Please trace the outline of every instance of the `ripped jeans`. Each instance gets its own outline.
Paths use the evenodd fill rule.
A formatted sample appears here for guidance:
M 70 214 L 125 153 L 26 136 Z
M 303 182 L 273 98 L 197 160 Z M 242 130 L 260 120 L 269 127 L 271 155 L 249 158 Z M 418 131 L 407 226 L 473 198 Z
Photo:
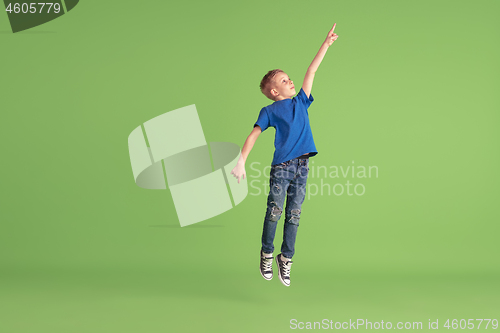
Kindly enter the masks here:
M 295 241 L 301 213 L 301 206 L 305 198 L 307 177 L 309 172 L 309 158 L 294 158 L 294 159 L 275 165 L 271 165 L 270 178 L 270 190 L 267 201 L 267 209 L 265 217 L 262 238 L 262 251 L 266 253 L 272 253 L 274 250 L 273 240 L 274 241 L 277 223 L 282 214 L 285 198 L 286 197 L 285 219 L 284 223 L 283 240 L 281 248 L 281 252 L 285 258 L 292 258 L 295 251 Z

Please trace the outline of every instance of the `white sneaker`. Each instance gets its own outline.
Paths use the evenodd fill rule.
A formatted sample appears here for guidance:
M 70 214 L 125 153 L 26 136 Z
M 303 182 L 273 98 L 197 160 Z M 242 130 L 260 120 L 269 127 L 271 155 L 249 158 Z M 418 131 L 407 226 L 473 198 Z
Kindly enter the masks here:
M 282 256 L 280 253 L 276 258 L 276 262 L 278 266 L 279 270 L 279 277 L 281 282 L 286 286 L 290 286 L 290 272 L 291 266 L 293 262 L 290 260 L 282 260 Z
M 271 280 L 273 276 L 273 272 L 272 267 L 273 258 L 271 254 L 271 256 L 264 257 L 264 254 L 261 249 L 260 254 L 260 272 L 263 277 L 267 280 Z

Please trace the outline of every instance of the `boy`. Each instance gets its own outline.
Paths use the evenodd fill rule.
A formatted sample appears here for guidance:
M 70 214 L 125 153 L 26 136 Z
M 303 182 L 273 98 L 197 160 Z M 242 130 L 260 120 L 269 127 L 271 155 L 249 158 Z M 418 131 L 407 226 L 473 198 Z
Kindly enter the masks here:
M 260 253 L 260 273 L 267 280 L 271 280 L 273 275 L 272 267 L 274 246 L 273 244 L 277 223 L 282 213 L 286 195 L 285 220 L 281 253 L 276 258 L 280 281 L 286 286 L 290 286 L 290 272 L 297 230 L 299 223 L 301 207 L 305 197 L 305 190 L 309 167 L 309 158 L 317 154 L 310 127 L 307 109 L 314 99 L 311 94 L 314 76 L 328 49 L 339 36 L 334 33 L 335 23 L 307 71 L 302 87 L 297 96 L 293 97 L 296 93 L 295 86 L 286 73 L 278 69 L 270 71 L 265 75 L 261 82 L 260 87 L 263 94 L 275 102 L 260 111 L 258 119 L 253 130 L 245 141 L 239 161 L 231 173 L 237 178 L 239 183 L 241 178 L 246 176 L 244 165 L 250 151 L 261 132 L 270 127 L 275 127 L 275 150 L 270 173 L 270 190 L 267 201 L 267 209 L 265 217 L 262 238 L 262 247 Z

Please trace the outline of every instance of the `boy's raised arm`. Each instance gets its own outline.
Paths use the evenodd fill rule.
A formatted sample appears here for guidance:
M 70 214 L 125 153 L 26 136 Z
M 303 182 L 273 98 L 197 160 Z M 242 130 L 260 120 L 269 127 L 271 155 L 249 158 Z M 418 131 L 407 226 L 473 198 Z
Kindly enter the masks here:
M 328 49 L 338 37 L 338 35 L 334 33 L 334 28 L 335 30 L 336 22 L 332 28 L 329 32 L 326 38 L 317 54 L 313 60 L 306 73 L 302 87 L 302 88 L 309 99 L 312 88 L 312 86 L 315 74 L 325 55 Z
M 238 180 L 238 184 L 241 178 L 246 178 L 246 172 L 244 167 L 247 158 L 252 148 L 258 137 L 262 131 L 259 125 L 256 125 L 248 137 L 245 142 L 239 159 L 236 165 L 231 172 Z

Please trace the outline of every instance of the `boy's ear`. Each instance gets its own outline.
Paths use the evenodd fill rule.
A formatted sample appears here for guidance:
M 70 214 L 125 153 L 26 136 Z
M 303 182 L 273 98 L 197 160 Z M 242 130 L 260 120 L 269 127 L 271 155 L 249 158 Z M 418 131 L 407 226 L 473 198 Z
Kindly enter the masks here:
M 275 97 L 279 95 L 279 94 L 277 90 L 273 88 L 273 90 L 272 88 L 270 92 L 271 94 L 271 95 Z

